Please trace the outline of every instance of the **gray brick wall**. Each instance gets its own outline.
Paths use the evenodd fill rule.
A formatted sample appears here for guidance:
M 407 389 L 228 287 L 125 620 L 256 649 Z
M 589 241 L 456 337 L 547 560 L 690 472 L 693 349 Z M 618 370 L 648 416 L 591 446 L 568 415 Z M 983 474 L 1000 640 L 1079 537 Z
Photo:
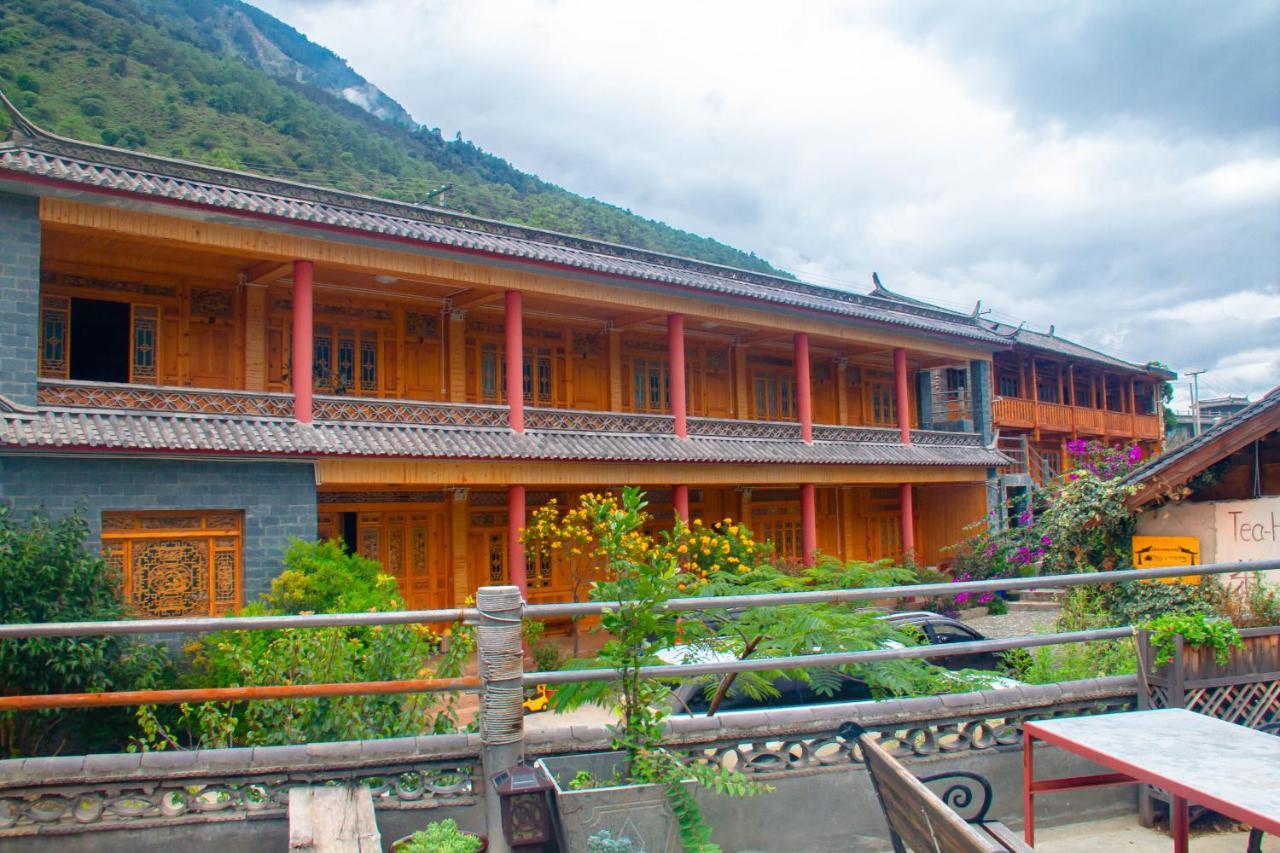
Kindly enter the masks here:
M 994 437 L 993 416 L 993 395 L 991 361 L 973 359 L 970 363 L 970 378 L 974 412 L 975 430 L 981 434 L 984 444 L 989 444 Z
M 37 199 L 0 193 L 0 394 L 21 405 L 34 405 L 36 398 L 40 250 L 40 230 Z
M 103 510 L 231 509 L 244 510 L 243 571 L 244 598 L 247 603 L 269 588 L 270 580 L 282 570 L 282 556 L 290 537 L 312 540 L 317 536 L 317 510 L 313 466 L 309 463 L 281 462 L 212 462 L 62 457 L 0 456 L 0 499 L 22 513 L 41 507 L 55 518 L 83 506 L 96 547 L 99 534 Z

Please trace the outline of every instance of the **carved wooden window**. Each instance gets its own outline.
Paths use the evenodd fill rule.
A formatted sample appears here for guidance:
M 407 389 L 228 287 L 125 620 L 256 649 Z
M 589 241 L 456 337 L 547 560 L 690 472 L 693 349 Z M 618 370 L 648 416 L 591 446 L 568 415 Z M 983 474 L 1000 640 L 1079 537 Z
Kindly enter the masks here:
M 547 347 L 526 347 L 524 351 L 523 370 L 523 395 L 526 404 L 550 406 L 554 404 L 554 381 L 553 376 L 555 357 L 553 348 Z
M 527 584 L 530 589 L 539 589 L 548 588 L 553 585 L 553 567 L 551 555 L 540 552 L 533 552 L 528 555 Z
M 1020 395 L 1020 383 L 1017 374 L 1001 373 L 998 378 L 998 395 L 1002 397 L 1013 398 L 1018 398 Z
M 868 384 L 869 408 L 872 424 L 883 426 L 893 426 L 897 424 L 896 400 L 896 390 L 893 383 L 887 379 L 880 381 L 872 381 Z
M 39 372 L 42 377 L 66 379 L 68 375 L 69 357 L 70 299 L 60 296 L 44 296 L 41 301 L 41 342 Z
M 134 304 L 132 308 L 131 359 L 130 381 L 140 383 L 156 383 L 158 376 L 158 328 L 160 312 L 157 306 Z
M 347 396 L 377 396 L 379 392 L 379 331 L 372 329 L 362 329 L 346 326 L 317 325 L 314 330 L 313 349 L 313 369 L 314 387 L 318 392 Z
M 798 561 L 802 556 L 802 527 L 798 502 L 789 502 L 785 504 L 768 504 L 752 503 L 752 524 L 760 540 L 772 543 L 776 557 L 781 561 L 790 562 Z
M 505 364 L 498 345 L 493 343 L 486 343 L 481 345 L 480 351 L 481 399 L 486 402 L 497 402 L 501 400 L 505 392 L 506 379 L 505 374 Z
M 487 561 L 487 572 L 489 584 L 500 585 L 506 583 L 505 558 L 506 537 L 499 533 L 490 533 L 487 537 L 486 549 Z
M 241 565 L 243 513 L 232 510 L 197 511 L 105 512 L 102 517 L 102 540 L 105 556 L 121 573 L 126 597 L 141 618 L 156 618 L 219 615 L 239 610 L 241 602 Z
M 632 410 L 637 412 L 664 413 L 669 412 L 669 386 L 668 363 L 665 358 L 653 356 L 633 356 L 628 359 L 629 364 L 623 368 L 631 375 L 632 394 L 631 398 Z
M 792 372 L 756 371 L 754 375 L 754 414 L 757 419 L 766 420 L 795 420 L 798 416 L 795 380 Z

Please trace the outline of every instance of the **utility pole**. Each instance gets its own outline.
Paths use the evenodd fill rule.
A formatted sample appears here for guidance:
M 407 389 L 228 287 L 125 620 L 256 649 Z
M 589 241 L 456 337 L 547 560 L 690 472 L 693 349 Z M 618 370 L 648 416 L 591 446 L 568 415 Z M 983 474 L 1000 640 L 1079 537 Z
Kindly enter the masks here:
M 1198 379 L 1199 375 L 1205 372 L 1205 369 L 1185 371 L 1184 376 L 1192 377 L 1192 389 L 1191 394 L 1192 398 L 1193 418 L 1193 436 L 1199 436 L 1202 432 L 1198 388 Z

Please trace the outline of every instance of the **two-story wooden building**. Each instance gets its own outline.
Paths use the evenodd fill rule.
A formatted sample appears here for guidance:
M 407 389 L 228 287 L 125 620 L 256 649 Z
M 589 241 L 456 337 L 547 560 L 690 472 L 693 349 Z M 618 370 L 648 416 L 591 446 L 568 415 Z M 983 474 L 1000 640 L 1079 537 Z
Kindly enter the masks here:
M 913 554 L 926 563 L 987 510 L 994 469 L 1008 461 L 994 449 L 990 407 L 993 356 L 1010 350 L 1008 337 L 969 316 L 875 292 L 867 296 L 433 209 L 69 140 L 41 131 L 14 112 L 16 129 L 0 147 L 0 499 L 19 510 L 81 511 L 143 614 L 226 613 L 268 587 L 290 537 L 341 536 L 398 578 L 411 607 L 450 606 L 486 583 L 518 582 L 537 600 L 565 597 L 569 578 L 557 562 L 527 561 L 518 534 L 530 509 L 547 500 L 629 484 L 647 487 L 656 519 L 665 524 L 675 515 L 741 519 L 789 560 L 809 561 L 817 551 L 864 560 Z M 973 389 L 962 409 L 936 398 L 940 375 Z
M 1066 444 L 1077 439 L 1096 440 L 1113 445 L 1139 445 L 1149 457 L 1162 451 L 1164 434 L 1161 394 L 1163 385 L 1177 375 L 1156 363 L 1134 364 L 1057 336 L 1051 326 L 1048 333 L 982 320 L 985 327 L 1009 340 L 1012 348 L 996 353 L 993 359 L 993 422 L 1000 435 L 999 448 L 1038 482 L 1057 475 L 1071 464 Z

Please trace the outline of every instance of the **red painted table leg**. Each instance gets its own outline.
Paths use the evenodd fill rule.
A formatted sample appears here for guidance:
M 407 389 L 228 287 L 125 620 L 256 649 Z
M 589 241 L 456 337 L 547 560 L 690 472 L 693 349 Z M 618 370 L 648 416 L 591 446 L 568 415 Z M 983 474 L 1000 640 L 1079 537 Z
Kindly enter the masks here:
M 1185 798 L 1173 796 L 1170 805 L 1172 830 L 1174 838 L 1174 853 L 1188 853 L 1188 843 L 1189 821 L 1188 804 Z
M 1034 798 L 1033 789 L 1034 779 L 1033 738 L 1031 734 L 1024 732 L 1023 741 L 1024 787 L 1023 795 L 1024 819 L 1024 839 L 1027 845 L 1034 846 Z

